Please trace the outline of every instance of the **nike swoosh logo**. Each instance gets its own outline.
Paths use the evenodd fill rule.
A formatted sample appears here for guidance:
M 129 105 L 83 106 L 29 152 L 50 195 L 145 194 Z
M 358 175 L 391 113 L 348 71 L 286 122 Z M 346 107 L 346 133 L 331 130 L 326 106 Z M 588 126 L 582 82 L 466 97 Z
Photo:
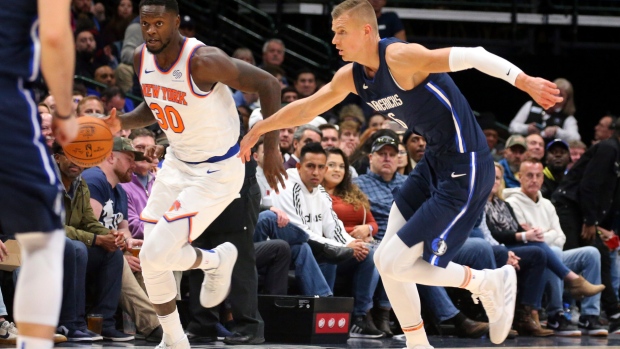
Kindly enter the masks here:
M 154 70 L 150 70 L 152 71 L 145 70 L 145 72 L 144 70 L 145 74 L 148 74 L 154 72 Z
M 548 323 L 548 327 L 552 327 L 556 328 L 554 327 L 559 327 L 559 323 Z
M 511 68 L 510 68 L 506 75 L 508 76 L 511 70 Z
M 365 84 L 363 84 L 363 89 L 367 89 L 369 87 Z
M 214 172 L 218 172 L 221 170 L 217 170 L 213 171 L 209 170 L 208 169 L 207 174 L 216 173 Z
M 453 171 L 451 175 L 452 178 L 456 178 L 461 177 L 466 175 L 465 173 L 461 174 L 455 174 Z

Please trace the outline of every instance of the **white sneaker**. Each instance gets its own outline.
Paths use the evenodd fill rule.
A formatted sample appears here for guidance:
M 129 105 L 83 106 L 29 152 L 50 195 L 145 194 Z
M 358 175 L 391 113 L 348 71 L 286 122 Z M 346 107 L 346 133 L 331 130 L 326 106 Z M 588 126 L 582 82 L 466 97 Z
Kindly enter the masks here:
M 184 335 L 182 339 L 171 345 L 168 345 L 162 340 L 159 345 L 156 346 L 155 349 L 191 349 L 191 348 L 187 335 Z
M 13 322 L 5 321 L 3 321 L 0 325 L 0 344 L 16 344 L 17 337 L 18 335 L 18 331 Z
M 213 249 L 219 256 L 220 260 L 218 268 L 204 270 L 205 276 L 202 286 L 200 296 L 200 302 L 203 307 L 208 308 L 214 307 L 222 303 L 229 294 L 231 281 L 232 271 L 236 261 L 238 253 L 236 248 L 231 242 L 226 242 Z
M 491 342 L 495 344 L 501 344 L 507 337 L 512 326 L 516 301 L 517 281 L 515 268 L 509 265 L 506 265 L 501 268 L 493 270 L 485 269 L 485 278 L 482 282 L 477 292 L 472 292 L 472 298 L 477 305 L 479 300 L 481 301 L 489 320 L 489 334 Z

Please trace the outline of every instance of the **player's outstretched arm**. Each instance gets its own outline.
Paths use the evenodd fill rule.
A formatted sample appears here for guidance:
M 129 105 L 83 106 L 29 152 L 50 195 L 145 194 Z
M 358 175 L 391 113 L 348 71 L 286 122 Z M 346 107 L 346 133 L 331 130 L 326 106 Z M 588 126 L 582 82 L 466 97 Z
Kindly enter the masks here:
M 69 11 L 71 0 L 38 0 L 40 42 L 41 46 L 41 69 L 47 85 L 56 100 L 56 111 L 52 122 L 53 132 L 59 143 L 63 145 L 71 141 L 77 136 L 78 126 L 73 114 L 72 91 L 75 60 L 75 53 L 73 37 L 70 25 Z
M 331 82 L 325 85 L 314 94 L 308 97 L 290 103 L 268 118 L 255 124 L 254 126 L 243 139 L 240 146 L 241 148 L 239 157 L 244 161 L 249 161 L 251 153 L 251 149 L 256 143 L 261 135 L 271 131 L 303 125 L 311 121 L 317 116 L 330 109 L 345 98 L 350 93 L 356 93 L 352 72 L 352 65 L 350 64 L 338 70 Z
M 387 62 L 392 70 L 412 75 L 418 72 L 434 73 L 445 72 L 454 72 L 474 68 L 486 74 L 506 81 L 527 93 L 539 104 L 545 108 L 549 108 L 562 100 L 556 85 L 551 82 L 541 78 L 531 77 L 509 61 L 487 51 L 481 47 L 457 47 L 429 50 L 418 44 L 393 44 L 388 47 L 387 54 Z

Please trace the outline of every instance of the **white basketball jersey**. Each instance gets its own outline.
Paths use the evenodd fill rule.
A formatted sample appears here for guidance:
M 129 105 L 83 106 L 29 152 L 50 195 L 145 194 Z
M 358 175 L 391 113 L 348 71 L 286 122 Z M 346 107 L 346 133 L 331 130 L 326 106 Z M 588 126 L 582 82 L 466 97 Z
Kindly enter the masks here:
M 165 71 L 158 66 L 154 56 L 144 47 L 142 48 L 141 63 L 139 77 L 146 105 L 151 109 L 161 128 L 165 132 L 170 144 L 170 148 L 178 159 L 188 162 L 202 162 L 214 156 L 222 156 L 238 141 L 240 126 L 238 113 L 229 87 L 219 82 L 214 85 L 211 91 L 205 92 L 199 89 L 191 77 L 190 59 L 197 49 L 206 45 L 193 38 L 186 38 L 179 56 L 176 61 L 169 69 Z

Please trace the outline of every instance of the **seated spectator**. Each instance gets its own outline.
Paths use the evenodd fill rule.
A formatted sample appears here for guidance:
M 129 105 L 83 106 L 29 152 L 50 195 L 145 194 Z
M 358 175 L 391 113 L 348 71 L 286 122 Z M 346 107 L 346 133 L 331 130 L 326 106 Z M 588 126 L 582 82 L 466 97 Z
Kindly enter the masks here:
M 557 138 L 549 143 L 546 148 L 546 166 L 543 171 L 544 175 L 544 180 L 541 189 L 541 193 L 543 197 L 550 200 L 553 193 L 557 188 L 564 176 L 567 170 L 567 167 L 571 161 L 569 150 L 569 145 L 565 142 Z
M 339 116 L 339 125 L 346 121 L 357 122 L 359 130 L 364 125 L 365 121 L 363 110 L 356 104 L 347 104 L 340 109 Z
M 550 140 L 559 138 L 565 141 L 581 140 L 576 119 L 574 116 L 576 110 L 574 102 L 574 94 L 572 84 L 567 80 L 563 78 L 559 78 L 553 81 L 557 86 L 564 100 L 545 110 L 540 106 L 531 101 L 526 102 L 514 117 L 510 124 L 510 132 L 514 134 L 519 134 L 525 136 L 532 134 L 538 134 L 546 140 Z
M 282 154 L 283 161 L 285 162 L 289 160 L 294 150 L 293 143 L 293 136 L 298 127 L 293 128 L 287 128 L 279 130 L 279 147 Z
M 241 47 L 236 49 L 233 53 L 231 57 L 234 58 L 244 61 L 252 65 L 256 65 L 256 61 L 255 60 L 252 52 L 249 48 L 245 47 Z
M 569 146 L 570 156 L 571 160 L 567 166 L 567 170 L 570 170 L 572 167 L 580 158 L 585 152 L 587 148 L 585 144 L 581 141 L 572 141 L 568 142 Z
M 93 79 L 96 68 L 97 68 L 103 65 L 108 65 L 109 61 L 105 55 L 96 55 L 97 44 L 91 28 L 81 28 L 75 31 L 76 66 L 75 67 L 75 75 L 78 75 Z
M 386 129 L 380 129 L 375 131 L 367 137 L 366 137 L 362 144 L 350 155 L 348 159 L 352 166 L 358 174 L 364 174 L 368 172 L 369 166 L 369 156 L 372 146 L 373 142 L 378 138 L 384 136 L 388 136 L 394 139 L 399 139 L 398 135 L 394 131 Z M 345 153 L 346 155 L 346 151 L 340 147 Z M 365 133 L 370 131 L 366 130 Z
M 41 135 L 44 137 L 46 145 L 50 148 L 51 148 L 53 143 L 54 143 L 55 138 L 53 134 L 52 127 L 52 115 L 48 112 L 42 112 L 44 113 L 40 113 L 41 121 Z
M 400 143 L 399 145 L 399 149 L 397 159 L 397 172 L 403 175 L 408 175 L 412 170 L 412 166 L 408 154 L 407 150 L 403 144 L 404 143 Z
M 403 136 L 402 141 L 407 151 L 409 160 L 411 165 L 412 170 L 422 158 L 425 152 L 426 146 L 426 141 L 423 136 L 414 133 L 408 130 Z
M 285 46 L 282 40 L 275 38 L 273 38 L 266 41 L 263 46 L 262 51 L 262 66 L 267 65 L 281 66 L 284 60 L 285 56 Z
M 544 160 L 545 150 L 545 142 L 542 137 L 538 134 L 532 134 L 525 137 L 527 151 L 525 157 L 530 158 L 534 158 L 542 162 Z
M 500 135 L 500 129 L 497 125 L 495 115 L 489 112 L 485 112 L 476 114 L 476 118 L 486 138 L 487 144 L 495 161 L 500 161 L 503 157 L 503 153 L 504 145 L 499 143 Z
M 548 323 L 549 328 L 563 332 L 557 327 L 563 320 L 559 318 L 562 308 L 561 283 L 563 279 L 572 296 L 578 299 L 587 296 L 591 298 L 583 301 L 579 326 L 583 333 L 593 335 L 607 335 L 607 330 L 601 327 L 598 323 L 599 312 L 597 306 L 599 302 L 600 293 L 606 286 L 600 285 L 601 279 L 600 254 L 596 249 L 589 247 L 562 252 L 566 237 L 562 230 L 559 218 L 552 203 L 547 199 L 543 198 L 540 192 L 543 180 L 543 166 L 538 160 L 530 158 L 522 162 L 520 168 L 521 188 L 506 189 L 502 192 L 507 201 L 514 210 L 514 216 L 524 232 L 516 233 L 513 219 L 509 219 L 506 214 L 502 215 L 510 225 L 508 235 L 523 242 L 534 241 L 545 242 L 565 265 L 553 265 L 554 259 L 548 257 L 547 267 L 554 275 L 548 274 L 552 295 L 548 313 L 553 315 Z M 501 206 L 501 200 L 497 199 L 493 202 L 495 207 L 503 207 L 502 210 L 506 210 L 506 206 Z M 571 269 L 583 272 L 584 276 L 577 276 Z
M 326 150 L 330 148 L 338 148 L 340 143 L 338 132 L 338 129 L 333 125 L 328 123 L 319 126 L 319 130 L 321 130 L 322 134 L 321 142 L 321 146 Z
M 611 138 L 614 134 L 616 124 L 617 120 L 617 117 L 612 115 L 606 115 L 601 118 L 597 124 L 594 129 L 595 130 L 593 140 L 591 141 L 591 145 L 594 145 L 601 141 Z
M 139 20 L 139 16 L 135 16 L 125 31 L 120 54 L 120 62 L 115 71 L 118 86 L 126 93 L 132 92 L 137 95 L 140 95 L 140 85 L 137 81 L 137 76 L 134 72 L 133 65 L 134 52 L 136 48 L 144 42 L 141 30 L 141 24 Z M 134 91 L 134 80 L 136 81 L 136 87 Z
M 360 124 L 356 122 L 352 121 L 344 121 L 339 125 L 339 129 L 340 147 L 347 156 L 349 156 L 356 150 L 360 143 Z
M 113 86 L 103 91 L 101 95 L 101 100 L 104 105 L 104 109 L 106 116 L 114 108 L 120 113 L 124 113 L 133 110 L 134 106 L 130 99 L 128 99 L 119 87 Z
M 98 97 L 94 96 L 87 96 L 82 99 L 78 104 L 76 112 L 77 117 L 86 116 L 86 115 L 95 116 L 99 116 L 104 115 L 105 112 L 103 103 Z
M 386 120 L 386 118 L 383 114 L 377 113 L 373 113 L 368 119 L 368 123 L 367 127 L 377 129 L 381 128 L 382 123 Z
M 353 337 L 381 338 L 385 334 L 375 328 L 368 313 L 372 305 L 372 296 L 375 290 L 379 276 L 372 259 L 373 252 L 366 248 L 362 239 L 356 239 L 347 234 L 341 222 L 333 211 L 329 196 L 320 184 L 323 180 L 326 166 L 326 155 L 319 143 L 309 143 L 302 148 L 300 160 L 295 169 L 289 169 L 285 187 L 279 187 L 280 194 L 271 193 L 273 205 L 284 211 L 291 220 L 285 227 L 278 227 L 278 220 L 274 212 L 266 211 L 260 214 L 255 233 L 256 239 L 263 240 L 267 237 L 284 239 L 290 243 L 294 261 L 296 247 L 310 243 L 314 246 L 329 247 L 346 252 L 342 261 L 326 260 L 321 269 L 323 274 L 314 275 L 314 283 L 325 281 L 332 291 L 338 269 L 346 270 L 354 276 L 354 318 L 350 334 Z M 302 275 L 303 270 L 296 266 L 296 278 L 306 278 L 309 274 Z M 304 265 L 313 267 L 317 260 L 306 260 Z M 317 257 L 321 259 L 320 249 L 316 249 Z
M 64 335 L 71 341 L 91 341 L 104 338 L 116 341 L 132 341 L 134 337 L 116 330 L 114 317 L 119 301 L 121 291 L 123 264 L 122 252 L 118 249 L 118 245 L 122 239 L 116 231 L 101 225 L 93 213 L 90 196 L 90 189 L 87 184 L 86 179 L 81 177 L 83 169 L 70 161 L 65 155 L 60 145 L 55 144 L 53 148 L 54 157 L 57 162 L 65 192 L 66 222 L 65 228 L 68 237 L 75 242 L 70 246 L 76 250 L 83 250 L 88 257 L 86 266 L 76 265 L 74 276 L 74 286 L 75 292 L 71 298 L 63 299 L 63 309 L 66 313 L 60 316 L 66 319 L 73 319 L 73 322 L 69 321 L 60 324 L 58 328 L 59 333 Z M 85 302 L 87 281 L 91 285 L 95 285 L 95 302 L 92 311 L 103 315 L 103 329 L 100 337 L 87 330 L 85 319 Z
M 315 126 L 308 124 L 297 127 L 293 135 L 292 147 L 294 151 L 290 156 L 290 158 L 284 164 L 285 169 L 295 168 L 297 163 L 299 162 L 302 147 L 308 144 L 313 143 L 320 143 L 322 135 L 320 129 Z M 282 143 L 282 130 L 281 132 L 280 143 Z
M 287 83 L 285 75 L 285 71 L 280 67 L 279 66 L 267 65 L 263 65 L 262 69 L 274 76 L 279 82 L 281 87 L 281 89 L 283 89 L 287 87 Z
M 309 96 L 315 93 L 317 89 L 316 76 L 314 72 L 308 68 L 303 68 L 296 73 L 296 77 L 294 81 L 294 87 L 298 93 L 300 98 L 304 98 Z
M 103 40 L 106 45 L 112 45 L 118 42 L 122 42 L 127 28 L 133 19 L 134 18 L 133 11 L 133 5 L 131 0 L 121 0 L 116 2 L 116 5 L 113 12 L 112 17 L 105 25 L 102 34 Z
M 300 98 L 299 94 L 295 88 L 290 86 L 286 86 L 288 87 L 283 88 L 281 92 L 281 103 L 286 104 L 290 103 Z
M 504 158 L 498 162 L 504 167 L 504 179 L 506 188 L 512 188 L 519 187 L 520 183 L 517 177 L 519 171 L 519 167 L 522 161 L 527 148 L 527 144 L 524 137 L 520 135 L 511 135 L 506 142 L 506 147 L 504 151 Z
M 554 251 L 544 240 L 544 235 L 540 229 L 531 229 L 527 231 L 519 224 L 511 206 L 503 200 L 504 183 L 503 178 L 503 167 L 496 163 L 495 168 L 495 183 L 485 208 L 486 216 L 486 224 L 494 240 L 507 246 L 509 250 L 519 252 L 525 245 L 541 249 L 545 254 L 546 268 L 550 273 L 545 278 L 550 278 L 554 282 L 565 281 L 575 296 L 582 297 L 602 289 L 602 285 L 593 286 L 587 281 L 581 281 L 582 277 L 569 269 L 563 262 L 564 256 L 558 257 L 560 250 Z M 551 313 L 555 326 L 548 326 L 548 328 L 553 329 L 558 336 L 571 336 L 578 335 L 582 333 L 566 319 L 560 309 L 553 309 Z M 555 293 L 551 294 L 552 304 L 562 303 L 562 293 L 557 293 L 562 288 L 554 288 Z M 591 297 L 582 304 L 594 302 L 598 297 Z M 567 260 L 573 260 L 572 256 L 566 254 Z M 588 269 L 584 274 L 590 274 Z
M 87 89 L 88 95 L 94 95 L 100 97 L 101 93 L 105 88 L 110 87 L 116 85 L 116 79 L 114 71 L 111 67 L 106 65 L 103 65 L 95 69 L 94 76 L 94 80 L 100 83 L 105 85 L 107 87 L 103 88 L 97 87 L 94 89 Z

